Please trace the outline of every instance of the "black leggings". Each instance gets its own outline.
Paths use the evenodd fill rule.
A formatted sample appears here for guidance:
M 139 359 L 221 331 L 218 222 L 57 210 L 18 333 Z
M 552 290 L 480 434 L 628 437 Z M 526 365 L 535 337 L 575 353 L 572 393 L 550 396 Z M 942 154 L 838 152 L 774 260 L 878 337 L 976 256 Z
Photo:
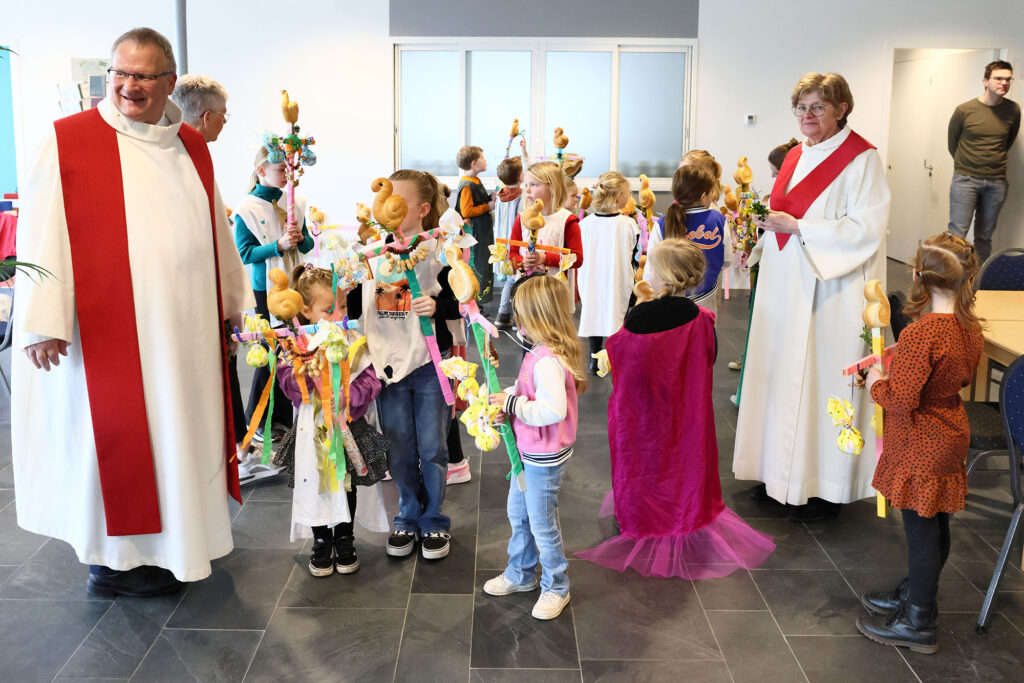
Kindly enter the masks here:
M 330 540 L 333 532 L 333 539 L 339 539 L 346 536 L 354 536 L 354 521 L 345 523 L 340 523 L 331 529 L 326 526 L 317 526 L 311 527 L 313 531 L 315 539 L 321 539 Z M 353 485 L 350 491 L 346 493 L 351 519 L 354 520 L 356 512 L 357 497 L 356 490 L 357 486 Z
M 940 574 L 950 552 L 950 513 L 939 512 L 933 517 L 922 517 L 912 510 L 901 510 L 908 549 L 909 579 L 909 604 L 924 608 L 935 608 L 936 599 Z

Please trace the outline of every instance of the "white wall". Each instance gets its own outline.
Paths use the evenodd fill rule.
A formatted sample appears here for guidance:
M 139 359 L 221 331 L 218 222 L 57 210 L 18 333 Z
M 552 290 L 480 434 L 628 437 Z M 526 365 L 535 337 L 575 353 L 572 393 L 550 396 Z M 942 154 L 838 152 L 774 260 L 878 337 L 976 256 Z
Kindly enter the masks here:
M 285 130 L 280 108 L 280 89 L 286 89 L 299 104 L 302 133 L 315 135 L 318 164 L 307 169 L 298 192 L 326 212 L 330 222 L 354 224 L 354 203 L 373 199 L 369 187 L 372 178 L 393 172 L 393 53 L 387 36 L 388 10 L 385 2 L 306 0 L 285 3 L 257 0 L 246 3 L 247 14 L 238 13 L 238 3 L 188 3 L 189 70 L 214 77 L 228 89 L 231 118 L 217 142 L 211 145 L 218 183 L 229 207 L 245 194 L 259 140 L 258 130 Z M 22 54 L 13 58 L 19 181 L 23 186 L 34 151 L 59 115 L 55 83 L 70 80 L 70 57 L 108 57 L 112 40 L 131 27 L 145 25 L 159 30 L 175 43 L 173 2 L 133 3 L 108 1 L 62 2 L 56 12 L 53 3 L 23 4 L 0 22 L 0 44 L 9 44 Z M 285 23 L 294 22 L 293 37 L 285 43 Z
M 700 10 L 698 85 L 696 146 L 708 149 L 721 161 L 729 177 L 738 156 L 749 155 L 755 174 L 755 186 L 762 190 L 771 187 L 766 155 L 773 147 L 798 134 L 798 126 L 790 111 L 789 95 L 794 84 L 804 71 L 839 72 L 849 81 L 856 102 L 850 125 L 886 154 L 893 48 L 1007 48 L 1009 61 L 1016 62 L 1018 76 L 1024 73 L 1024 7 L 1019 0 L 978 0 L 972 3 L 955 0 L 859 0 L 855 2 L 818 2 L 738 0 L 730 3 L 701 2 Z M 1010 195 L 1002 211 L 994 248 L 1024 245 L 1024 140 L 1018 140 L 1012 149 L 1009 173 Z M 1024 101 L 1024 87 L 1016 81 L 1009 96 L 1018 102 Z M 749 128 L 743 125 L 743 113 L 758 113 L 758 125 Z M 976 91 L 964 93 L 963 101 L 982 93 L 980 73 Z
M 256 143 L 255 130 L 280 127 L 279 90 L 285 87 L 300 104 L 303 130 L 317 137 L 318 165 L 309 170 L 299 191 L 325 210 L 332 221 L 351 223 L 354 202 L 369 200 L 368 181 L 393 170 L 393 54 L 388 38 L 387 2 L 300 0 L 284 3 L 253 0 L 240 15 L 237 3 L 189 3 L 189 68 L 211 75 L 227 86 L 232 119 L 212 149 L 220 185 L 229 205 L 243 193 Z M 956 0 L 861 0 L 855 3 L 822 0 L 810 5 L 792 0 L 700 3 L 696 142 L 720 158 L 728 176 L 737 157 L 750 156 L 758 187 L 768 189 L 767 151 L 799 132 L 787 101 L 793 84 L 806 70 L 839 71 L 851 82 L 856 103 L 851 125 L 886 153 L 892 53 L 895 48 L 1007 47 L 1011 62 L 1024 53 L 1024 11 L 1019 0 L 978 0 L 967 4 Z M 20 178 L 24 178 L 26 150 L 33 150 L 57 114 L 55 83 L 67 79 L 70 57 L 107 55 L 112 38 L 130 26 L 149 25 L 174 38 L 173 2 L 152 2 L 12 3 L 0 25 L 0 39 L 22 53 L 12 58 Z M 995 247 L 1024 244 L 1024 139 L 1011 150 L 1010 196 L 1003 210 Z M 744 113 L 757 113 L 757 126 L 743 126 Z M 1016 82 L 1010 97 L 1024 101 L 1024 87 Z M 295 24 L 290 43 L 282 42 L 289 20 Z

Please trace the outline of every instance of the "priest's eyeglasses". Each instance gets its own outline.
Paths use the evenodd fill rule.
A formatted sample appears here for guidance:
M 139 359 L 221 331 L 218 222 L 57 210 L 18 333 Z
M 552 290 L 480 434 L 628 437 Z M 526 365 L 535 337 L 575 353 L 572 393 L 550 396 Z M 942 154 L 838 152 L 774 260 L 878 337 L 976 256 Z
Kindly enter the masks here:
M 112 68 L 108 68 L 107 72 L 115 81 L 124 82 L 131 78 L 133 78 L 137 84 L 149 84 L 164 76 L 173 74 L 175 71 L 168 71 L 157 74 L 129 73 Z
M 821 117 L 830 105 L 825 103 L 815 103 L 809 106 L 802 104 L 792 107 L 793 115 L 799 118 L 805 116 L 808 111 L 815 117 Z

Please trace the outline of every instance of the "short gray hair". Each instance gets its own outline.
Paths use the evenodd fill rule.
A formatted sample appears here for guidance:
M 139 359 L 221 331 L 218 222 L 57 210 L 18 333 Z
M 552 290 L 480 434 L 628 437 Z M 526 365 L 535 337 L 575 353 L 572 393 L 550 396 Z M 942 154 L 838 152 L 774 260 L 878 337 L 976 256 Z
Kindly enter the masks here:
M 205 111 L 210 110 L 220 101 L 227 103 L 227 93 L 223 86 L 208 76 L 197 74 L 184 74 L 178 79 L 171 98 L 182 110 L 184 121 L 190 125 L 195 126 Z
M 111 49 L 111 53 L 115 52 L 119 45 L 125 42 L 133 42 L 141 46 L 152 45 L 159 47 L 163 52 L 168 64 L 168 70 L 174 72 L 177 68 L 176 62 L 171 44 L 165 36 L 151 28 L 143 27 L 134 28 L 122 34 L 115 40 Z

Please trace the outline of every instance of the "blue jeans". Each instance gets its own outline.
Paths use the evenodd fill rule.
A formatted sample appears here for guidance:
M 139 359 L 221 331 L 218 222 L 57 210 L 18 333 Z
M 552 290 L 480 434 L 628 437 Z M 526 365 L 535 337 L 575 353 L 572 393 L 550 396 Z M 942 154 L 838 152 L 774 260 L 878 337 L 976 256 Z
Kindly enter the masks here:
M 534 579 L 536 566 L 539 560 L 542 568 L 541 591 L 553 591 L 562 597 L 569 592 L 568 563 L 565 555 L 557 512 L 557 497 L 568 461 L 552 467 L 542 467 L 524 463 L 527 491 L 519 491 L 514 476 L 510 482 L 507 510 L 512 532 L 508 547 L 509 562 L 504 574 L 508 580 L 518 585 L 525 585 Z
M 511 276 L 506 276 L 503 282 L 501 297 L 498 310 L 499 315 L 506 315 L 511 316 L 511 300 L 512 286 L 514 282 L 514 278 Z
M 440 513 L 445 494 L 448 459 L 447 434 L 451 418 L 450 408 L 446 405 L 433 364 L 428 362 L 398 382 L 384 387 L 378 399 L 383 433 L 390 441 L 389 458 L 389 470 L 399 492 L 399 511 L 393 522 L 396 529 L 424 534 L 436 531 L 450 531 L 450 518 Z
M 958 236 L 965 237 L 973 219 L 974 223 L 974 243 L 979 259 L 979 264 L 984 262 L 991 253 L 992 237 L 996 229 L 999 214 L 1006 197 L 1008 184 L 1006 179 L 996 178 L 975 178 L 954 173 L 950 189 L 950 218 L 948 231 Z

